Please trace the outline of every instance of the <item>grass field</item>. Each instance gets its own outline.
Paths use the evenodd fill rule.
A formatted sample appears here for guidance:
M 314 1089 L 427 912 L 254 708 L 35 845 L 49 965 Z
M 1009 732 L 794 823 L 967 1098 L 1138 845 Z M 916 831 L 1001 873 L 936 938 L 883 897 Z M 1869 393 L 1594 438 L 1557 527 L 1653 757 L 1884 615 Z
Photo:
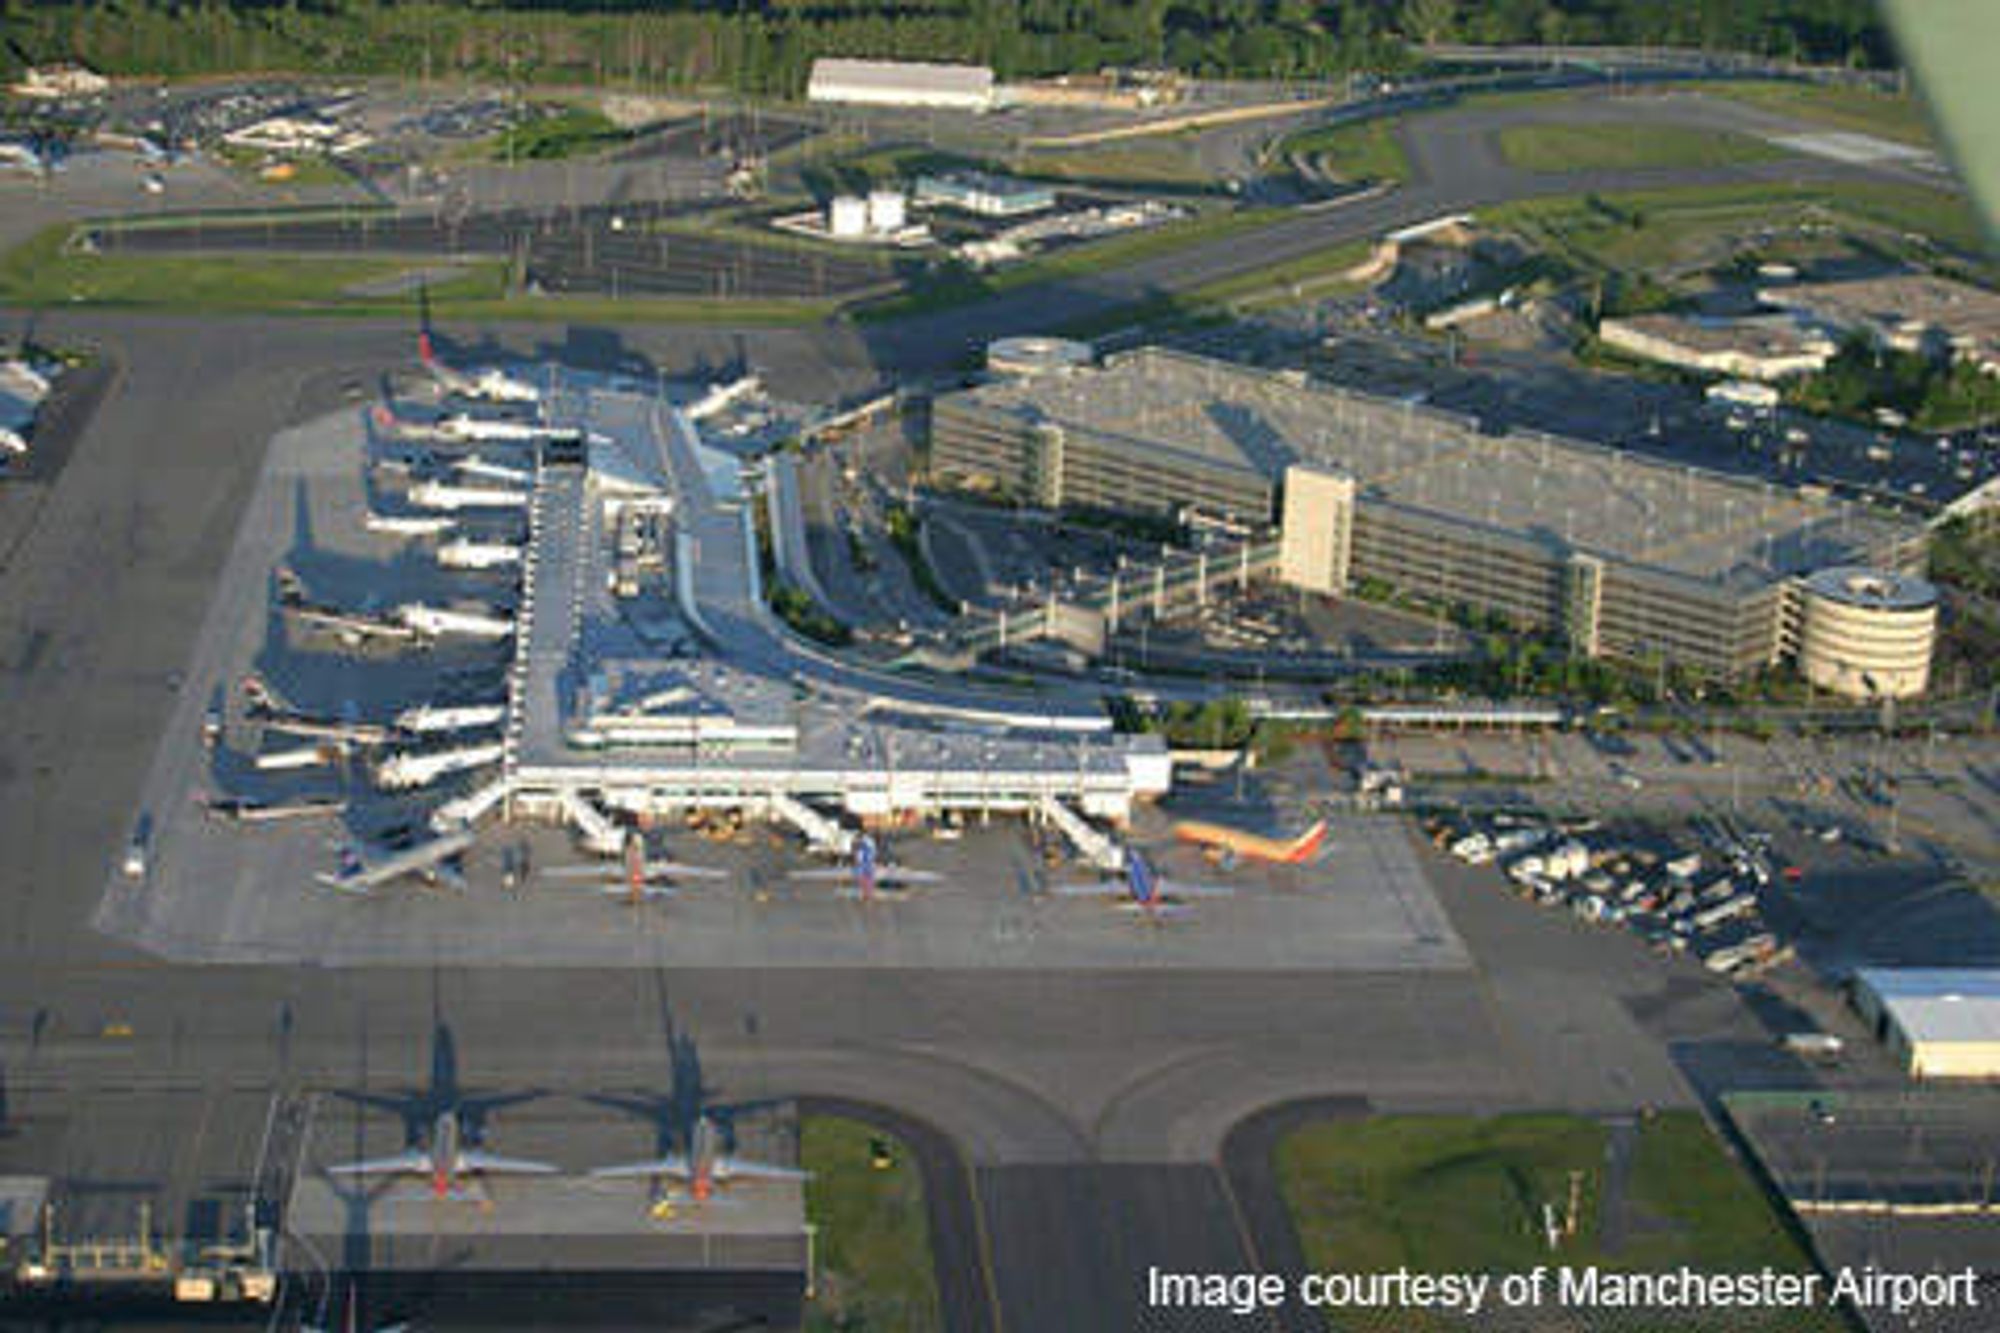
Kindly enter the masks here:
M 1708 1271 L 1748 1271 L 1763 1267 L 1805 1272 L 1810 1263 L 1771 1208 L 1694 1112 L 1674 1112 L 1642 1122 L 1624 1188 L 1623 1245 L 1609 1253 L 1599 1240 L 1610 1134 L 1598 1121 L 1559 1115 L 1387 1117 L 1306 1125 L 1279 1143 L 1276 1168 L 1310 1271 L 1367 1272 L 1407 1267 L 1430 1273 L 1523 1271 L 1545 1263 L 1651 1271 L 1685 1264 Z M 1792 1309 L 1760 1321 L 1740 1310 L 1671 1324 L 1675 1329 L 1762 1329 L 1832 1333 L 1844 1326 L 1830 1316 Z M 1552 1255 L 1540 1232 L 1544 1204 L 1566 1213 L 1573 1175 L 1578 1183 L 1577 1229 Z M 1445 1326 L 1412 1311 L 1394 1310 L 1368 1317 L 1342 1311 L 1343 1328 L 1412 1330 Z
M 1840 130 L 1868 134 L 1917 146 L 1931 146 L 1934 141 L 1920 105 L 1914 98 L 1875 92 L 1864 88 L 1785 82 L 1716 82 L 1702 85 L 1702 95 L 1736 101 Z
M 1683 188 L 1519 201 L 1480 211 L 1488 225 L 1518 228 L 1565 259 L 1608 270 L 1646 270 L 1674 264 L 1722 230 L 1746 233 L 1811 226 L 1834 226 L 1871 234 L 1891 251 L 1908 248 L 1910 235 L 1925 237 L 1975 265 L 1987 263 L 1979 221 L 1964 198 L 1924 187 L 1874 183 L 1772 184 Z
M 581 106 L 567 106 L 523 122 L 479 144 L 478 155 L 496 161 L 558 160 L 590 153 L 611 146 L 629 136 L 599 110 Z
M 1204 167 L 1188 142 L 1176 136 L 1161 140 L 1141 139 L 1115 141 L 1095 146 L 1022 153 L 1011 166 L 1016 174 L 1040 178 L 1114 185 L 1208 187 L 1218 184 L 1215 174 Z
M 876 322 L 965 305 L 1004 292 L 1137 262 L 1198 243 L 1257 229 L 1282 217 L 1282 210 L 1258 208 L 1212 211 L 1179 221 L 1122 235 L 1065 246 L 1052 253 L 988 273 L 963 272 L 916 284 L 916 289 L 907 295 L 866 305 L 855 312 L 860 322 Z
M 405 294 L 365 295 L 357 290 L 428 266 L 407 259 L 381 260 L 180 255 L 89 255 L 64 251 L 67 226 L 47 229 L 0 259 L 0 302 L 25 306 L 93 305 L 232 313 L 407 315 L 413 297 Z M 506 290 L 505 264 L 498 260 L 465 265 L 465 275 L 427 287 L 433 312 L 441 317 L 550 320 L 569 319 L 618 324 L 665 322 L 777 325 L 813 322 L 831 316 L 837 304 L 830 301 L 658 299 L 529 296 Z
M 1665 125 L 1633 125 L 1610 123 L 1516 125 L 1502 130 L 1497 138 L 1502 156 L 1514 167 L 1537 172 L 1558 172 L 1659 167 L 1714 167 L 1772 160 L 1783 155 L 1778 149 L 1750 136 Z
M 812 1174 L 805 1188 L 808 1222 L 816 1228 L 816 1296 L 808 1305 L 807 1329 L 813 1333 L 853 1330 L 871 1333 L 922 1333 L 942 1327 L 920 1170 L 901 1143 L 869 1125 L 842 1117 L 809 1114 L 801 1125 L 801 1165 Z M 875 1167 L 871 1144 L 887 1139 L 894 1160 L 885 1170 Z
M 1409 178 L 1409 162 L 1395 133 L 1395 121 L 1376 119 L 1351 124 L 1315 127 L 1288 136 L 1280 145 L 1280 155 L 1316 159 L 1325 171 L 1347 181 L 1369 180 L 1400 183 Z

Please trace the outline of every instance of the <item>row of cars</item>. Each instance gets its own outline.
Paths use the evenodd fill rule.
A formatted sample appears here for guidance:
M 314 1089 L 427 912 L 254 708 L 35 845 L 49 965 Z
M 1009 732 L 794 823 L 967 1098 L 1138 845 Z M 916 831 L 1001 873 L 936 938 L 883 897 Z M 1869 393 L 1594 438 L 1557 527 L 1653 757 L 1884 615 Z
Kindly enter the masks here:
M 1521 897 L 1568 910 L 1586 921 L 1625 926 L 1658 951 L 1692 954 L 1712 971 L 1734 977 L 1754 975 L 1789 956 L 1789 948 L 1765 924 L 1759 895 L 1773 880 L 1765 848 L 1756 839 L 1718 844 L 1710 851 L 1652 848 L 1618 839 L 1593 821 L 1556 822 L 1536 817 L 1502 815 L 1475 822 L 1434 819 L 1429 827 L 1434 844 L 1468 865 L 1497 865 Z

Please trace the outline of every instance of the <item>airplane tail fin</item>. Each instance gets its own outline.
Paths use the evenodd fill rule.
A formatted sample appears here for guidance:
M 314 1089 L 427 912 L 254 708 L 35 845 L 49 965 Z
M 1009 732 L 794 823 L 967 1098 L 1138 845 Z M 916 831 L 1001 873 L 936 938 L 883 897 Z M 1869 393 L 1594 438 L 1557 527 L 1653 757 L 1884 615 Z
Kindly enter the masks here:
M 433 367 L 436 362 L 433 344 L 427 328 L 419 331 L 418 340 L 418 346 L 420 361 L 427 367 Z
M 1328 828 L 1327 821 L 1322 818 L 1302 833 L 1287 846 L 1283 861 L 1288 864 L 1300 864 L 1313 859 L 1322 849 Z

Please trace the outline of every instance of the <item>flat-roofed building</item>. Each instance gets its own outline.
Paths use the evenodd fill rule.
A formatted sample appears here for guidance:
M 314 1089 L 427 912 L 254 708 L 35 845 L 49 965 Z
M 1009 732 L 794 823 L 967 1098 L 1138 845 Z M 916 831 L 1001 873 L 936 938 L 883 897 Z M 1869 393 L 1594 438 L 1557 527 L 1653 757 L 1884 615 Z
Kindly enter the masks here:
M 1909 352 L 1943 353 L 1974 364 L 1988 373 L 2000 374 L 2000 293 L 1927 273 L 1906 273 L 1866 279 L 1775 286 L 1759 291 L 1759 300 L 1767 306 L 1793 312 L 1832 329 L 1861 331 L 1886 347 Z
M 2000 1079 L 2000 969 L 1874 968 L 1857 971 L 1852 991 L 1854 1006 L 1888 1048 L 1902 1060 L 1911 1076 L 1921 1079 Z
M 988 217 L 1009 217 L 1026 215 L 1053 207 L 1056 202 L 1056 191 L 1047 184 L 987 173 L 966 171 L 919 176 L 914 187 L 915 202 L 923 205 L 954 208 Z
M 807 97 L 811 102 L 890 106 L 931 107 L 984 111 L 994 106 L 995 80 L 990 67 L 961 64 L 821 57 L 814 62 L 808 81 Z
M 1836 342 L 1819 329 L 1786 315 L 1731 319 L 1713 319 L 1667 314 L 1652 314 L 1602 320 L 1598 335 L 1605 345 L 1636 357 L 1699 372 L 1765 382 L 1821 370 L 1838 350 Z
M 1375 586 L 1435 603 L 1497 614 L 1522 630 L 1562 635 L 1579 654 L 1676 664 L 1716 676 L 1738 676 L 1772 664 L 1796 650 L 1801 581 L 1821 569 L 1862 566 L 1889 576 L 1918 572 L 1927 546 L 1921 525 L 1822 494 L 1703 471 L 1572 440 L 1531 433 L 1490 434 L 1466 417 L 1329 386 L 1294 372 L 1271 372 L 1160 349 L 1141 349 L 1060 376 L 1013 379 L 943 396 L 932 408 L 932 468 L 940 477 L 1029 503 L 1157 512 L 1195 509 L 1268 524 L 1284 491 L 1278 569 L 1296 587 L 1334 594 Z

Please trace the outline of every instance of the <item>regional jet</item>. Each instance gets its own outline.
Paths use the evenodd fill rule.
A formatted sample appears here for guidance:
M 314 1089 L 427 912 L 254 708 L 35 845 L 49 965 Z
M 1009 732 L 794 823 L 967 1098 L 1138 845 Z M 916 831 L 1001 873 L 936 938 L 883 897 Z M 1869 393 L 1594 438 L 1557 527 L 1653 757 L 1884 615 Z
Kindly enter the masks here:
M 871 834 L 864 833 L 853 840 L 850 864 L 846 866 L 794 871 L 790 878 L 801 880 L 848 881 L 840 891 L 842 896 L 870 904 L 881 896 L 895 897 L 910 886 L 940 882 L 943 877 L 931 872 L 912 869 L 884 861 L 880 847 Z
M 647 859 L 642 837 L 634 831 L 626 836 L 622 865 L 558 866 L 543 873 L 546 879 L 598 882 L 606 895 L 623 898 L 632 904 L 673 897 L 679 892 L 676 881 L 727 879 L 728 870 L 661 859 Z
M 493 402 L 535 404 L 542 400 L 542 392 L 531 383 L 508 375 L 493 366 L 469 372 L 456 370 L 437 358 L 429 332 L 419 332 L 419 355 L 423 366 L 448 393 L 460 397 Z
M 405 875 L 417 875 L 429 882 L 463 889 L 464 877 L 456 862 L 476 841 L 469 830 L 460 829 L 402 849 L 372 848 L 357 843 L 342 846 L 338 870 L 317 875 L 317 881 L 339 891 L 365 895 L 383 884 Z
M 331 1166 L 328 1174 L 348 1176 L 428 1176 L 433 1197 L 440 1200 L 484 1197 L 462 1191 L 458 1183 L 465 1177 L 505 1174 L 546 1175 L 560 1171 L 549 1163 L 501 1157 L 478 1148 L 484 1119 L 492 1110 L 539 1096 L 534 1092 L 477 1098 L 464 1096 L 457 1084 L 454 1042 L 449 1029 L 440 1023 L 434 1031 L 431 1084 L 428 1089 L 394 1096 L 346 1092 L 338 1094 L 353 1102 L 395 1112 L 409 1122 L 429 1125 L 419 1141 L 398 1155 Z
M 595 1168 L 590 1175 L 602 1179 L 645 1177 L 674 1179 L 685 1185 L 684 1199 L 698 1205 L 709 1203 L 718 1188 L 726 1188 L 738 1180 L 803 1181 L 809 1174 L 801 1170 L 741 1158 L 727 1151 L 726 1136 L 713 1117 L 705 1113 L 696 1120 L 688 1151 L 668 1154 L 652 1160 Z
M 1189 899 L 1233 896 L 1234 889 L 1225 885 L 1197 884 L 1161 878 L 1140 849 L 1128 846 L 1125 850 L 1121 878 L 1053 886 L 1049 892 L 1061 897 L 1102 897 L 1119 899 L 1119 907 L 1142 913 L 1151 920 L 1187 915 Z

